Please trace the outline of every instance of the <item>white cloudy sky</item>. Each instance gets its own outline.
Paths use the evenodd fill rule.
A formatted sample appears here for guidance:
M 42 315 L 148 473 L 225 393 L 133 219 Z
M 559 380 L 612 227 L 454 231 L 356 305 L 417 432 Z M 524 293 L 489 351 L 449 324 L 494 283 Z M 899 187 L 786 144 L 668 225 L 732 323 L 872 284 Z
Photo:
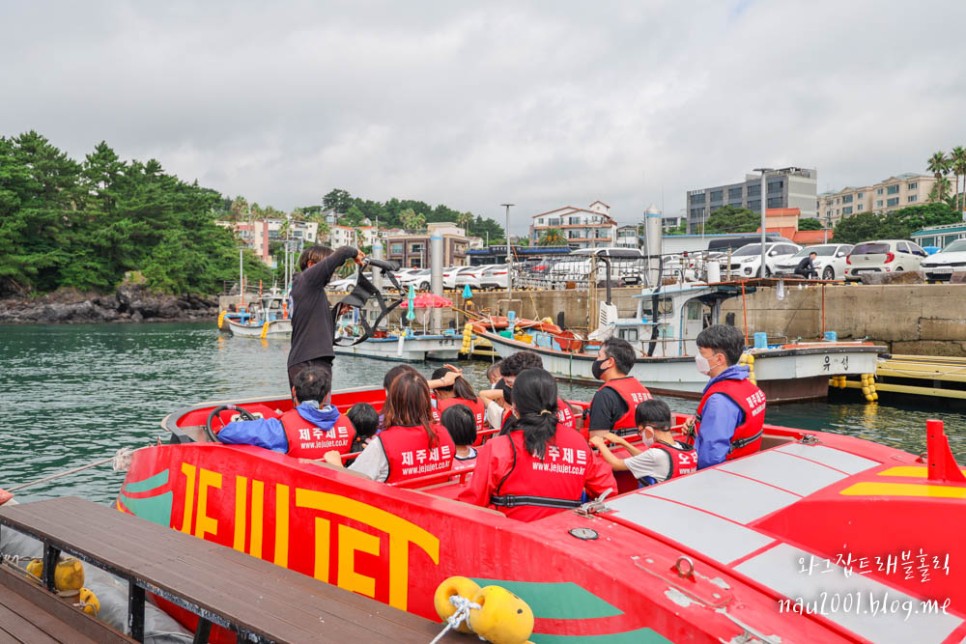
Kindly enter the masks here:
M 225 193 L 283 209 L 314 203 L 335 186 L 368 199 L 414 198 L 503 220 L 502 202 L 514 202 L 514 232 L 522 231 L 530 215 L 564 205 L 585 206 L 600 198 L 621 222 L 636 221 L 650 202 L 674 214 L 684 208 L 686 190 L 739 180 L 755 166 L 816 166 L 820 191 L 876 181 L 900 172 L 923 171 L 931 152 L 966 144 L 966 1 L 899 2 L 895 0 L 519 1 L 446 1 L 156 2 L 131 1 L 55 2 L 0 2 L 0 135 L 10 136 L 34 128 L 78 160 L 104 139 L 124 158 L 157 158 L 168 171 Z

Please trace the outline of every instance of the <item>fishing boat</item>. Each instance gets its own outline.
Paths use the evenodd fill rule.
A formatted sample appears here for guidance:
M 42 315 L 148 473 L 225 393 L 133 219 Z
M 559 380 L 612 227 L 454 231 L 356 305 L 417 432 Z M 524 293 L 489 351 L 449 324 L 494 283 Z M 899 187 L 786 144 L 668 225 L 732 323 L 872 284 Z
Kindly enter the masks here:
M 450 299 L 430 293 L 417 294 L 411 287 L 408 298 L 399 298 L 400 308 L 407 311 L 401 318 L 402 326 L 390 328 L 379 324 L 384 319 L 388 320 L 388 316 L 378 317 L 382 311 L 391 312 L 394 307 L 382 305 L 381 310 L 358 308 L 352 308 L 345 314 L 336 318 L 336 331 L 334 350 L 336 354 L 358 356 L 394 361 L 421 362 L 428 360 L 448 361 L 457 360 L 462 346 L 462 338 L 452 330 L 446 330 L 440 333 L 427 332 L 428 318 L 432 309 L 440 309 L 453 306 Z M 413 328 L 417 308 L 423 311 L 423 323 L 421 332 Z M 362 315 L 372 322 L 371 326 L 361 325 Z
M 457 359 L 462 342 L 461 337 L 453 333 L 431 334 L 419 334 L 409 331 L 395 332 L 381 331 L 357 344 L 347 345 L 334 345 L 334 352 L 339 355 L 352 355 L 391 361 L 422 362 L 427 360 L 450 361 Z
M 204 404 L 176 411 L 162 421 L 171 443 L 136 450 L 116 502 L 120 511 L 235 549 L 422 616 L 436 618 L 434 594 L 442 582 L 456 575 L 510 590 L 529 605 L 535 617 L 531 642 L 546 642 L 960 642 L 966 635 L 966 553 L 955 528 L 966 524 L 966 479 L 953 459 L 940 421 L 928 421 L 926 458 L 850 436 L 767 426 L 761 452 L 640 490 L 635 480 L 620 471 L 616 493 L 529 523 L 515 521 L 491 509 L 454 501 L 469 471 L 444 472 L 393 486 L 255 447 L 219 444 L 214 429 L 245 411 L 254 415 L 277 415 L 292 408 L 288 397 Z M 359 401 L 382 407 L 384 390 L 336 391 L 332 402 L 343 410 Z
M 481 320 L 474 324 L 473 333 L 489 341 L 501 358 L 523 350 L 540 353 L 545 368 L 559 378 L 588 383 L 596 382 L 591 369 L 602 340 L 612 336 L 625 339 L 637 349 L 638 357 L 631 373 L 655 393 L 699 398 L 708 380 L 694 368 L 694 357 L 697 352 L 696 337 L 707 325 L 722 322 L 721 303 L 755 288 L 747 283 L 680 282 L 644 288 L 636 297 L 637 305 L 633 316 L 621 317 L 609 297 L 599 305 L 599 327 L 585 340 L 546 323 L 533 328 L 516 325 L 502 333 Z M 883 348 L 864 341 L 845 342 L 832 339 L 833 333 L 816 342 L 799 341 L 770 344 L 765 333 L 754 333 L 755 345 L 747 349 L 742 359 L 751 369 L 751 376 L 765 393 L 769 403 L 795 402 L 827 397 L 830 379 L 864 374 L 863 385 L 868 387 Z
M 249 338 L 290 338 L 292 333 L 292 324 L 288 312 L 287 298 L 277 290 L 273 288 L 270 292 L 262 295 L 258 303 L 250 306 L 248 319 L 243 321 L 229 318 L 225 321 L 229 331 L 233 336 Z

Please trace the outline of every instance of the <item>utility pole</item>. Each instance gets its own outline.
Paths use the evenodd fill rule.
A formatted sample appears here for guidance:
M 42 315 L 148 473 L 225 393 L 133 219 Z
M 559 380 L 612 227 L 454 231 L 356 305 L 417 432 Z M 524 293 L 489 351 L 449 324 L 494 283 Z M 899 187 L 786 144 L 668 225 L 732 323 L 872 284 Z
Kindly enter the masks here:
M 766 276 L 766 219 L 767 197 L 767 174 L 775 171 L 771 168 L 757 168 L 753 171 L 761 173 L 761 237 L 760 241 L 761 245 L 761 258 L 760 275 L 762 278 Z
M 512 299 L 512 282 L 513 274 L 512 255 L 510 243 L 510 214 L 510 208 L 516 204 L 504 203 L 500 205 L 506 209 L 506 222 L 505 226 L 506 246 L 506 256 L 508 283 L 507 292 L 508 300 Z

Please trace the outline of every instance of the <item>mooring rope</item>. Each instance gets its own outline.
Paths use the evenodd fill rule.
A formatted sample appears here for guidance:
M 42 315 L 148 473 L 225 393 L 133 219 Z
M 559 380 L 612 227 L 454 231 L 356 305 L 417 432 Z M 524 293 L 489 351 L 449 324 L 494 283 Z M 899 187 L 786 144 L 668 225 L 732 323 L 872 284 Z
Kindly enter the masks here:
M 432 644 L 437 644 L 446 633 L 459 627 L 462 622 L 468 622 L 469 613 L 471 609 L 479 610 L 482 606 L 456 594 L 449 597 L 449 602 L 457 608 L 456 612 L 447 619 L 447 624 L 443 630 L 429 643 Z
M 112 463 L 114 471 L 126 471 L 130 463 L 131 457 L 136 448 L 125 447 L 120 449 L 112 456 L 94 461 L 88 464 L 50 475 L 6 489 L 9 492 L 14 492 L 32 486 L 44 483 L 108 463 Z

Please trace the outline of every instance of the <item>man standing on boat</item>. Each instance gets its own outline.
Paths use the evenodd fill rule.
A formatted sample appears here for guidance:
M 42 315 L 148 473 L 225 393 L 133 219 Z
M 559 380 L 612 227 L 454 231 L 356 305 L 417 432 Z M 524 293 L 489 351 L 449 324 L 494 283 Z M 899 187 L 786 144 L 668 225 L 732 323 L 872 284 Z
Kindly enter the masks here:
M 314 245 L 303 251 L 299 259 L 300 272 L 294 276 L 291 294 L 293 302 L 291 315 L 292 323 L 291 347 L 287 362 L 290 387 L 294 385 L 297 375 L 308 366 L 318 366 L 327 371 L 331 382 L 332 364 L 335 354 L 333 348 L 334 332 L 330 306 L 324 290 L 335 271 L 347 261 L 351 259 L 361 266 L 366 255 L 352 246 L 343 246 L 333 251 L 326 246 Z
M 630 343 L 623 339 L 612 337 L 603 343 L 592 366 L 593 375 L 604 383 L 595 394 L 590 405 L 589 431 L 591 436 L 602 436 L 606 433 L 611 432 L 621 436 L 637 433 L 635 411 L 639 403 L 652 398 L 651 394 L 639 380 L 628 375 L 636 362 L 636 352 Z
M 748 368 L 737 364 L 744 350 L 744 337 L 736 327 L 718 324 L 704 329 L 696 338 L 698 353 L 695 357 L 696 367 L 700 373 L 710 376 L 710 381 L 705 388 L 694 418 L 687 423 L 685 429 L 690 442 L 697 451 L 699 469 L 753 453 L 760 449 L 766 408 L 765 393 L 748 379 Z

